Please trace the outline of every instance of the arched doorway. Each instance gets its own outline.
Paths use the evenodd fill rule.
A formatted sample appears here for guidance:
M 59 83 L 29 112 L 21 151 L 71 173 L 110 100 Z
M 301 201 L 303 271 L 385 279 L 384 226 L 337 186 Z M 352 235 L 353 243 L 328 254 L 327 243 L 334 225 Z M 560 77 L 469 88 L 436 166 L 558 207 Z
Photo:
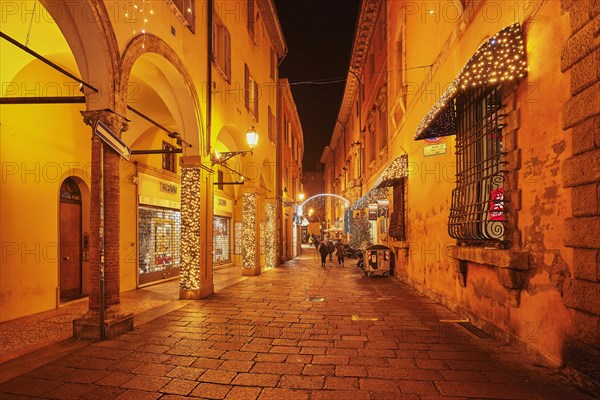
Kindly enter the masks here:
M 76 181 L 70 177 L 63 181 L 60 190 L 59 230 L 60 232 L 59 241 L 60 245 L 59 254 L 59 274 L 60 302 L 82 296 L 82 279 L 83 275 L 82 262 L 82 200 L 81 191 Z

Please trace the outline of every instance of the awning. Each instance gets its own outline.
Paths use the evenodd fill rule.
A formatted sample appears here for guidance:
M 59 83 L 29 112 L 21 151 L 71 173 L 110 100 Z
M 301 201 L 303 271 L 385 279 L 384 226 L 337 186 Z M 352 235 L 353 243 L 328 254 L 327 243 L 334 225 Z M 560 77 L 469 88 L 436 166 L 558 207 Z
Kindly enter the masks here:
M 355 202 L 350 208 L 353 210 L 358 210 L 367 208 L 370 204 L 375 203 L 379 200 L 383 200 L 388 198 L 389 193 L 388 192 L 388 187 L 383 187 L 379 188 L 375 187 L 369 191 L 362 197 Z
M 372 189 L 352 204 L 351 209 L 356 210 L 367 208 L 369 204 L 375 203 L 379 200 L 387 199 L 389 193 L 388 188 L 392 186 L 400 180 L 408 176 L 408 154 L 402 154 L 393 160 L 385 169 L 375 183 Z
M 402 179 L 408 177 L 408 158 L 407 154 L 403 154 L 393 160 L 386 168 L 381 175 L 374 184 L 374 188 L 378 189 L 392 186 Z
M 516 23 L 503 29 L 480 46 L 437 102 L 425 116 L 418 127 L 415 136 L 415 140 L 419 140 L 456 134 L 456 117 L 455 100 L 459 93 L 471 87 L 496 84 L 521 79 L 527 75 L 527 63 L 525 42 L 520 24 Z

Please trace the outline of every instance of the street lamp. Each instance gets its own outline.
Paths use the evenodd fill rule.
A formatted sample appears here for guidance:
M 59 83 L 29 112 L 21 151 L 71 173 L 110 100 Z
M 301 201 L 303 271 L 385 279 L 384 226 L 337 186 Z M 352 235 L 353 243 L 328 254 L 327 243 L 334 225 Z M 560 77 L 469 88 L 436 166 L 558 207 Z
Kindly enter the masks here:
M 244 156 L 248 153 L 252 154 L 258 142 L 258 134 L 252 125 L 246 133 L 246 139 L 250 150 L 240 151 L 225 152 L 221 153 L 215 150 L 211 157 L 212 164 L 223 164 L 230 159 L 237 155 L 241 155 Z

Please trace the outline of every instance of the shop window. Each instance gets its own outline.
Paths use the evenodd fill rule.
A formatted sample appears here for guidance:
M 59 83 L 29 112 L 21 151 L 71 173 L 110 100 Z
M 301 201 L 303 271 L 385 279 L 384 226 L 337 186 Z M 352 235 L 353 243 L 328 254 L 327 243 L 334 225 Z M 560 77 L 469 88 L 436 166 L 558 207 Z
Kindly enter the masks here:
M 405 241 L 406 239 L 405 229 L 406 213 L 406 198 L 405 194 L 406 186 L 406 179 L 400 179 L 393 187 L 393 208 L 390 219 L 389 236 L 399 241 Z
M 213 219 L 213 263 L 218 264 L 231 263 L 231 253 L 230 249 L 231 241 L 231 236 L 230 229 L 231 219 L 226 217 L 214 216 Z
M 227 82 L 231 82 L 231 36 L 226 26 L 219 21 L 217 19 L 215 25 L 213 32 L 213 39 L 212 43 L 213 47 L 213 61 L 223 75 Z
M 169 153 L 162 153 L 162 168 L 167 171 L 176 172 L 176 153 L 171 152 Z M 169 150 L 173 151 L 177 148 L 169 143 L 163 141 L 162 148 L 164 150 Z
M 504 207 L 504 175 L 506 171 L 506 162 L 503 157 L 502 140 L 502 118 L 501 85 L 492 87 L 481 87 L 467 90 L 456 99 L 457 130 L 456 141 L 457 177 L 456 187 L 452 193 L 452 203 L 448 227 L 450 236 L 467 244 L 481 244 L 500 243 L 505 240 L 506 211 Z
M 181 215 L 179 210 L 139 205 L 138 241 L 139 253 L 139 280 L 141 284 L 172 277 L 179 274 Z

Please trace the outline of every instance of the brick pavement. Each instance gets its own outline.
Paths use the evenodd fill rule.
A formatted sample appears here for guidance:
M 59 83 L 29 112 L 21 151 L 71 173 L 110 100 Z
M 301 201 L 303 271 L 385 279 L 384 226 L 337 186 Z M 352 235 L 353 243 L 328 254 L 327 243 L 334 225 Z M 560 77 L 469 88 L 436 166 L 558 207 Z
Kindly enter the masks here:
M 140 326 L 133 331 L 114 340 L 95 343 L 0 385 L 1 399 L 155 399 L 172 400 L 185 398 L 285 400 L 290 399 L 330 400 L 427 399 L 582 399 L 593 398 L 574 387 L 555 370 L 540 366 L 513 347 L 491 339 L 480 339 L 456 324 L 439 321 L 457 319 L 457 315 L 417 294 L 395 279 L 367 278 L 356 267 L 339 268 L 330 263 L 324 271 L 311 255 L 232 286 L 202 301 L 197 301 Z

